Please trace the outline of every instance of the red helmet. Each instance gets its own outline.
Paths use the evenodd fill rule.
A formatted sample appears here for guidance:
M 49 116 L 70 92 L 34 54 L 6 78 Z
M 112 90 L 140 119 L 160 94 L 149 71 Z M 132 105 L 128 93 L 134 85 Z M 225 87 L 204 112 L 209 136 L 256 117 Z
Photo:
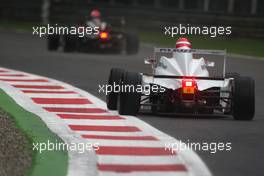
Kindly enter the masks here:
M 101 17 L 101 14 L 99 10 L 95 9 L 96 10 L 92 10 L 90 14 L 90 16 L 94 18 L 98 18 Z
M 192 47 L 190 41 L 186 38 L 179 38 L 176 43 L 175 47 L 178 49 L 191 49 Z

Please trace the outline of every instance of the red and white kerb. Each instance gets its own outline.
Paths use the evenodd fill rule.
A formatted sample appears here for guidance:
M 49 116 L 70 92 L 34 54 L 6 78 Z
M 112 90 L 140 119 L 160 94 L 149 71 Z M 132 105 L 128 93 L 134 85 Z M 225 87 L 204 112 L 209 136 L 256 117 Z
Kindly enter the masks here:
M 176 46 L 174 46 L 178 49 L 191 49 L 192 48 L 191 44 L 187 38 L 179 38 L 176 43 Z
M 207 168 L 195 153 L 190 150 L 171 150 L 163 144 L 179 144 L 177 140 L 161 132 L 138 118 L 131 116 L 121 116 L 115 112 L 107 110 L 104 102 L 88 93 L 65 83 L 51 79 L 39 76 L 0 67 L 0 88 L 8 94 L 18 105 L 22 106 L 25 110 L 35 114 L 41 118 L 53 132 L 57 134 L 64 141 L 68 141 L 71 143 L 99 144 L 92 152 L 87 152 L 76 154 L 78 151 L 69 150 L 69 159 L 68 176 L 86 176 L 95 173 L 100 176 L 142 176 L 153 175 L 158 176 L 162 175 L 171 176 L 184 176 L 195 175 L 212 176 Z M 195 96 L 196 86 L 196 80 L 187 78 L 182 80 L 183 96 L 184 100 L 193 101 Z

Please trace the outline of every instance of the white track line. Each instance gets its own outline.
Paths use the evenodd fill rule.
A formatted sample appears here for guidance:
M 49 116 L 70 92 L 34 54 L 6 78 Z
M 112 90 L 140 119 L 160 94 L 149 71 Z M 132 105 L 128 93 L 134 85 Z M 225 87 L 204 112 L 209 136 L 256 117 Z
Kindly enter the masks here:
M 132 140 L 100 140 L 99 145 L 102 146 L 118 146 L 123 147 L 121 146 L 128 147 L 159 147 L 163 148 L 165 147 L 164 143 L 163 143 L 159 141 L 148 141 Z M 95 143 L 99 140 L 93 139 L 83 139 L 86 140 L 93 142 L 91 143 Z M 137 162 L 132 160 L 134 164 Z M 146 159 L 149 157 L 145 157 Z
M 45 107 L 53 107 L 68 108 L 95 108 L 97 107 L 93 104 L 76 105 L 70 104 L 39 104 L 40 106 Z M 109 115 L 109 113 L 106 113 L 106 115 Z M 74 114 L 76 114 L 75 112 Z M 98 113 L 97 114 L 98 116 Z
M 131 123 L 127 120 L 123 120 L 119 119 L 115 120 L 91 120 L 87 119 L 79 121 L 81 120 L 77 119 L 64 119 L 66 124 L 73 125 L 99 125 L 110 126 L 108 125 L 113 126 L 133 126 L 133 124 L 129 124 Z
M 105 172 L 102 172 L 98 175 L 101 176 L 132 176 L 136 175 L 137 176 L 175 176 L 175 172 L 165 172 L 167 173 L 161 172 L 145 172 L 129 173 L 121 173 L 123 172 L 119 173 Z M 184 172 L 179 172 L 178 171 L 177 176 L 187 176 L 188 174 Z
M 35 88 L 29 88 L 31 89 L 27 88 L 18 88 L 22 91 L 25 91 L 23 90 L 30 91 L 57 91 L 55 92 L 59 91 L 60 92 L 68 91 L 70 90 L 60 89 L 40 89 L 42 90 Z M 46 93 L 42 93 L 39 95 L 44 94 L 48 94 Z M 36 93 L 35 93 L 33 94 L 38 94 Z
M 96 131 L 91 131 L 93 132 L 89 131 L 88 132 L 86 131 L 77 131 L 75 132 L 81 135 L 102 135 L 117 136 L 150 136 L 151 134 L 152 133 L 142 132 L 118 132 L 120 133 L 112 132 Z
M 27 93 L 28 96 L 32 98 L 37 98 L 35 97 L 40 98 L 82 98 L 84 97 L 78 94 L 46 94 L 48 93 L 44 94 L 37 94 Z
M 105 164 L 117 164 L 121 163 L 126 164 L 134 164 L 134 161 L 139 164 L 180 164 L 181 162 L 178 158 L 170 156 L 148 156 L 147 158 L 144 156 L 119 156 L 118 158 L 114 159 L 110 156 L 104 155 L 99 158 L 99 162 Z

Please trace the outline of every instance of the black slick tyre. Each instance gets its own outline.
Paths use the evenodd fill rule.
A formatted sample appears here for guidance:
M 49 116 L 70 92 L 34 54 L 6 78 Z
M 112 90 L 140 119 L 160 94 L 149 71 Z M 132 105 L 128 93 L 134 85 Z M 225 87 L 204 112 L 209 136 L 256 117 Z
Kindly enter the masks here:
M 142 85 L 142 75 L 138 73 L 130 72 L 125 72 L 122 80 L 123 86 L 135 87 L 133 88 L 135 89 L 131 91 L 131 88 L 129 92 L 127 88 L 124 92 L 120 92 L 119 99 L 119 104 L 118 108 L 119 114 L 124 115 L 136 115 L 138 112 L 140 107 L 141 93 L 136 91 L 136 88 Z
M 58 35 L 48 35 L 47 40 L 47 47 L 49 51 L 56 51 L 58 49 L 59 45 L 60 36 Z
M 234 119 L 239 120 L 251 120 L 254 118 L 255 108 L 255 83 L 253 79 L 249 77 L 248 77 L 241 76 L 234 79 L 233 101 L 233 115 Z
M 110 72 L 109 78 L 108 81 L 108 85 L 111 86 L 111 92 L 106 95 L 106 99 L 107 107 L 109 110 L 117 110 L 118 93 L 113 91 L 114 85 L 119 85 L 122 77 L 125 71 L 123 69 L 117 68 L 112 68 Z
M 137 54 L 139 49 L 139 39 L 137 35 L 131 33 L 127 33 L 129 34 L 126 34 L 126 52 L 128 55 Z

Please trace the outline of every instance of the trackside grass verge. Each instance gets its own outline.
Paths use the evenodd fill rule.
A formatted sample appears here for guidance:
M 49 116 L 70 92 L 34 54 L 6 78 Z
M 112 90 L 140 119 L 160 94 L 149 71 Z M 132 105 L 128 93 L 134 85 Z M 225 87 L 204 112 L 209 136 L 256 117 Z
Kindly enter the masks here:
M 37 26 L 39 25 L 38 23 L 28 22 L 11 21 L 4 20 L 0 20 L 0 28 L 7 29 L 25 31 L 32 32 L 32 28 L 33 26 Z
M 26 175 L 27 172 L 31 166 L 32 162 L 31 142 L 25 134 L 18 128 L 17 127 L 13 119 L 9 117 L 9 115 L 0 108 L 0 162 L 0 175 L 3 176 L 11 176 L 13 175 L 18 176 L 22 176 Z
M 226 38 L 219 38 L 221 37 L 212 38 L 204 36 L 174 36 L 174 38 L 167 36 L 164 35 L 162 31 L 160 32 L 142 31 L 139 33 L 141 41 L 145 42 L 146 43 L 150 43 L 158 47 L 160 46 L 169 47 L 174 47 L 175 45 L 176 40 L 180 37 L 188 37 L 192 43 L 192 47 L 196 49 L 227 49 L 227 53 L 232 53 L 251 56 L 264 57 L 264 42 L 260 40 L 254 39 L 228 37 Z
M 192 43 L 193 48 L 200 49 L 227 49 L 228 54 L 229 53 L 243 55 L 258 57 L 264 57 L 264 41 L 260 39 L 255 39 L 236 37 L 232 37 L 234 36 L 223 38 L 225 37 L 218 37 L 212 38 L 208 36 L 196 36 L 192 35 L 190 36 L 181 36 L 182 37 L 188 37 Z M 139 34 L 140 40 L 145 43 L 149 43 L 155 45 L 155 46 L 172 47 L 174 46 L 176 41 L 180 36 L 176 36 L 173 38 L 164 35 L 163 31 L 158 32 L 156 31 L 149 31 L 136 29 L 140 31 Z M 32 26 L 39 26 L 40 24 L 36 22 L 28 22 L 12 21 L 0 20 L 0 29 L 7 29 L 21 31 L 26 31 L 32 33 L 33 31 Z
M 18 128 L 22 130 L 29 139 L 31 143 L 47 143 L 48 139 L 51 142 L 63 142 L 60 138 L 49 130 L 42 120 L 37 116 L 25 110 L 20 106 L 10 97 L 2 90 L 0 88 L 0 106 L 15 122 Z M 67 174 L 68 160 L 68 155 L 66 151 L 44 151 L 40 154 L 37 150 L 32 151 L 33 157 L 32 165 L 27 175 L 32 176 L 64 176 Z M 33 149 L 33 144 L 31 148 Z

